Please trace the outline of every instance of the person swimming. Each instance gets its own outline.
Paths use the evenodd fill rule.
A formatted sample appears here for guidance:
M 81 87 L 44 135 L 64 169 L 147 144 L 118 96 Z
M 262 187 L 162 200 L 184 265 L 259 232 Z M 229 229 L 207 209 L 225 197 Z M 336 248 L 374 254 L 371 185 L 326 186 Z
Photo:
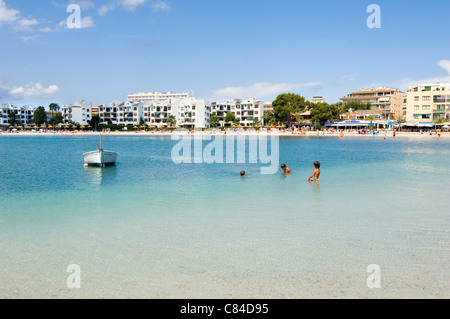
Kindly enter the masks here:
M 320 162 L 316 161 L 314 164 L 315 169 L 313 173 L 308 180 L 308 182 L 313 182 L 320 183 L 320 176 L 321 172 L 320 167 L 321 166 Z
M 241 171 L 240 174 L 241 177 L 246 177 L 246 172 L 245 171 Z
M 282 168 L 285 174 L 289 174 L 291 173 L 291 169 L 286 166 L 286 164 L 282 164 L 281 166 L 281 170 Z

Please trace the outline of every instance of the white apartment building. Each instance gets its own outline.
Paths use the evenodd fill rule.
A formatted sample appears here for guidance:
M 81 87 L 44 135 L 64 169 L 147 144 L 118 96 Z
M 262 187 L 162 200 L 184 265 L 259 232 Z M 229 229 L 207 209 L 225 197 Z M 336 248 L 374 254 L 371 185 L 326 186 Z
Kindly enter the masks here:
M 232 112 L 239 121 L 241 126 L 251 126 L 255 120 L 262 122 L 264 113 L 264 106 L 263 101 L 253 98 L 241 100 L 238 99 L 234 100 L 227 100 L 220 102 L 211 102 L 211 115 L 216 115 L 219 119 L 222 127 L 230 123 L 225 123 L 225 118 L 228 112 Z
M 192 97 L 189 98 L 173 99 L 159 101 L 157 100 L 144 102 L 138 105 L 137 110 L 141 109 L 143 113 L 142 117 L 146 124 L 150 126 L 155 126 L 159 128 L 169 126 L 167 122 L 170 116 L 174 116 L 176 121 L 176 127 L 192 129 L 199 128 L 197 129 L 209 128 L 209 121 L 211 108 L 207 101 L 203 100 L 198 100 Z
M 165 92 L 161 92 L 155 91 L 157 92 L 130 94 L 127 99 L 130 101 L 139 102 L 143 102 L 160 101 L 180 99 L 194 97 L 194 93 L 193 92 L 181 93 Z
M 70 105 L 66 105 L 61 107 L 61 111 L 63 118 L 63 124 L 77 123 L 81 125 L 88 125 L 88 121 L 92 120 L 92 103 L 83 100 L 81 103 L 76 102 Z
M 210 128 L 211 105 L 205 100 L 199 100 L 191 97 L 189 98 L 185 98 L 172 101 L 173 110 L 173 114 L 177 121 L 177 127 L 191 129 L 199 129 Z
M 15 106 L 11 104 L 0 104 L 0 125 L 5 125 L 9 126 L 9 114 L 11 111 L 15 113 L 17 121 L 20 121 L 21 125 L 24 126 L 31 125 L 33 120 L 34 112 L 37 108 L 37 107 L 31 105 L 19 106 Z
M 156 100 L 151 101 L 147 101 L 140 104 L 143 110 L 143 118 L 146 124 L 150 126 L 154 126 L 159 128 L 168 126 L 167 121 L 170 115 L 174 115 L 172 111 L 172 106 L 169 100 L 161 100 L 163 101 Z
M 435 83 L 433 84 L 420 84 L 416 87 L 409 90 L 408 89 L 406 101 L 406 120 L 409 122 L 424 123 L 430 123 L 441 117 L 447 120 L 450 120 L 450 83 Z
M 119 124 L 118 117 L 119 110 L 119 106 L 123 103 L 119 101 L 112 101 L 112 102 L 98 106 L 98 114 L 100 118 L 100 124 L 103 125 L 115 125 Z M 97 113 L 97 108 L 92 108 L 96 111 Z
M 139 125 L 141 120 L 143 117 L 143 112 L 142 103 L 131 101 L 127 101 L 118 105 L 118 109 L 117 124 L 120 125 Z

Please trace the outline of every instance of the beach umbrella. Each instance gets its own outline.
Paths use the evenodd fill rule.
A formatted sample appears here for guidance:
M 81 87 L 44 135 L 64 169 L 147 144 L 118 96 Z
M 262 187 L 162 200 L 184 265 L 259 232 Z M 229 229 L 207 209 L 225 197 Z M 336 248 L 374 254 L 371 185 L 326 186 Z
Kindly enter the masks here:
M 86 127 L 84 125 L 79 128 L 82 130 Z
M 72 125 L 72 129 L 76 129 L 78 127 L 76 125 Z

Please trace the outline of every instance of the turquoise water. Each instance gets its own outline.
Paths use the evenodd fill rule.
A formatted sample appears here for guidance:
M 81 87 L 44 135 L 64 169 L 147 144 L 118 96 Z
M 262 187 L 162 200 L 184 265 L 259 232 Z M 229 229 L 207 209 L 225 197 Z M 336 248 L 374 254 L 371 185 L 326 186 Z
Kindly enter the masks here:
M 449 298 L 450 284 L 450 198 L 447 186 L 450 182 L 450 140 L 391 139 L 373 138 L 281 138 L 280 143 L 280 162 L 286 163 L 294 172 L 290 175 L 259 175 L 260 164 L 173 164 L 170 151 L 177 142 L 168 137 L 120 136 L 104 136 L 103 148 L 119 152 L 117 167 L 84 169 L 82 153 L 96 149 L 98 138 L 94 136 L 0 136 L 0 298 L 348 298 Z M 68 289 L 66 267 L 75 263 L 81 267 L 81 289 Z M 381 270 L 381 289 L 367 288 L 367 266 L 378 264 Z M 318 159 L 322 164 L 321 185 L 305 183 L 314 169 L 312 163 Z M 239 177 L 240 170 L 246 170 L 249 176 L 243 179 Z

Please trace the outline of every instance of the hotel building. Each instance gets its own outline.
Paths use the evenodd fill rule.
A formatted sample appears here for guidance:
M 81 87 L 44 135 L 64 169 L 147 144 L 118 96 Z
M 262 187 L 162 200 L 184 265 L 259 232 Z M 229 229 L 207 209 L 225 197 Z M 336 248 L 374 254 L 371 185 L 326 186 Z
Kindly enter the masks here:
M 112 102 L 98 106 L 98 114 L 100 118 L 100 124 L 103 125 L 117 125 L 118 123 L 118 117 L 119 105 L 123 103 L 122 102 L 116 101 L 112 101 Z M 97 112 L 96 108 L 92 108 L 92 116 L 94 116 L 95 112 Z
M 384 117 L 397 117 L 403 115 L 403 101 L 405 93 L 397 89 L 382 87 L 378 87 L 380 88 L 374 89 L 356 91 L 349 94 L 345 97 L 340 99 L 345 103 L 353 101 L 357 101 L 363 103 L 371 103 L 373 110 L 383 110 L 387 116 Z
M 143 112 L 143 119 L 146 124 L 150 126 L 154 126 L 158 128 L 164 127 L 168 127 L 167 121 L 170 115 L 174 115 L 173 113 L 171 101 L 167 100 L 154 100 L 152 101 L 147 101 L 139 104 L 137 108 L 142 108 Z
M 314 97 L 311 99 L 311 103 L 317 104 L 318 103 L 326 103 L 324 98 L 320 96 L 321 97 Z
M 263 101 L 252 98 L 251 99 L 239 100 L 240 99 L 232 100 L 227 100 L 220 102 L 215 102 L 211 103 L 211 114 L 216 115 L 219 119 L 222 127 L 230 123 L 225 123 L 225 118 L 228 112 L 232 112 L 239 121 L 241 126 L 251 126 L 255 120 L 262 122 L 264 110 L 264 106 Z
M 210 128 L 211 105 L 205 100 L 198 100 L 192 97 L 188 98 L 179 99 L 175 100 L 173 104 L 173 114 L 177 121 L 177 127 L 192 129 L 196 128 L 201 129 L 206 128 Z
M 92 103 L 84 101 L 81 101 L 81 103 L 76 102 L 70 105 L 66 105 L 61 107 L 61 113 L 63 117 L 63 124 L 77 123 L 81 125 L 88 125 L 88 121 L 92 120 Z
M 164 92 L 164 93 L 156 91 L 157 92 L 144 93 L 130 94 L 127 99 L 130 101 L 138 102 L 155 101 L 163 101 L 167 100 L 176 99 L 189 98 L 194 97 L 194 93 L 192 91 L 187 93 L 182 93 Z
M 15 113 L 16 120 L 20 122 L 22 126 L 32 125 L 33 120 L 34 112 L 37 108 L 31 105 L 21 106 L 15 106 L 11 104 L 0 104 L 0 125 L 8 126 L 10 125 L 8 121 L 9 119 L 9 114 L 11 111 Z
M 420 84 L 415 88 L 408 90 L 406 102 L 406 120 L 409 121 L 419 123 L 430 123 L 441 117 L 447 120 L 450 119 L 450 83 L 442 84 L 437 84 Z
M 143 113 L 142 104 L 139 102 L 131 101 L 127 101 L 118 105 L 118 114 L 117 119 L 118 125 L 139 125 L 141 120 L 143 117 Z

